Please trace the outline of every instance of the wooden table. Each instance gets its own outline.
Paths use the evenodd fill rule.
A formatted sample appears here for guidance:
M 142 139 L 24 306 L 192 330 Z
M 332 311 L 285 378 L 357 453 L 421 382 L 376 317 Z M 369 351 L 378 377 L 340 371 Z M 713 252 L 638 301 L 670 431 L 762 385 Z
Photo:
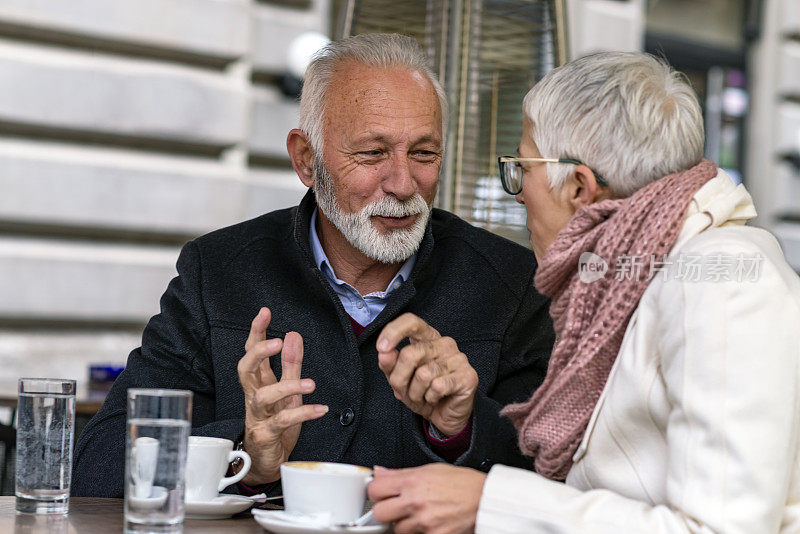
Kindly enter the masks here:
M 103 534 L 124 532 L 123 499 L 108 499 L 71 497 L 70 502 L 70 513 L 66 516 L 47 516 L 23 514 L 15 514 L 15 497 L 0 497 L 0 534 Z M 265 530 L 246 512 L 229 519 L 219 520 L 206 520 L 186 519 L 183 528 L 184 534 L 218 534 L 232 533 L 243 534 L 267 534 Z

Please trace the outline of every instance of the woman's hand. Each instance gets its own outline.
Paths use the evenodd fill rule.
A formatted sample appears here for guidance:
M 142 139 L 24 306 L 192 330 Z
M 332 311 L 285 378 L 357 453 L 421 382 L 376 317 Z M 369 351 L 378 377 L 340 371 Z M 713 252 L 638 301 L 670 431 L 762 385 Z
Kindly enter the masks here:
M 436 463 L 413 468 L 397 469 L 375 468 L 373 481 L 369 484 L 368 491 L 369 498 L 374 501 L 373 515 L 379 522 L 395 522 L 394 530 L 396 534 L 422 533 L 439 534 L 453 534 L 470 533 L 474 531 L 477 513 L 486 475 L 476 470 L 442 463 Z

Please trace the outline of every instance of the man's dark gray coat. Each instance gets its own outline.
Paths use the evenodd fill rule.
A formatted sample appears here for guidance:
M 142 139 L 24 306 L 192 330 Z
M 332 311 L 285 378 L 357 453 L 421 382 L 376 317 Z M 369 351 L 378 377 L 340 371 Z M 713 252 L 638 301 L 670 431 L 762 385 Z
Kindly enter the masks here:
M 345 309 L 314 262 L 308 239 L 311 213 L 317 207 L 310 191 L 298 207 L 277 211 L 206 235 L 186 244 L 177 262 L 178 276 L 172 280 L 161 300 L 161 312 L 148 322 L 140 347 L 131 352 L 126 368 L 113 387 L 98 414 L 87 424 L 76 446 L 72 488 L 73 495 L 115 497 L 123 496 L 127 388 L 135 387 L 186 389 L 194 392 L 192 433 L 241 440 L 244 424 L 244 400 L 236 371 L 253 319 L 263 305 L 273 311 L 266 337 L 283 337 L 288 331 L 299 331 L 305 342 L 302 376 L 316 380 L 317 387 L 304 401 L 329 405 L 331 411 L 319 420 L 304 423 L 291 459 L 338 461 L 370 466 L 403 467 L 441 460 L 424 439 L 420 418 L 397 399 L 377 363 L 376 338 L 385 324 L 405 312 L 415 313 L 444 335 L 453 337 L 479 375 L 479 386 L 474 408 L 471 447 L 454 463 L 486 470 L 495 462 L 519 466 L 531 465 L 518 452 L 514 427 L 497 412 L 508 402 L 526 400 L 543 379 L 554 337 L 547 302 L 532 286 L 536 260 L 529 250 L 468 224 L 450 213 L 434 209 L 411 276 L 392 296 L 382 312 L 357 339 Z M 280 378 L 280 358 L 275 356 L 269 363 Z

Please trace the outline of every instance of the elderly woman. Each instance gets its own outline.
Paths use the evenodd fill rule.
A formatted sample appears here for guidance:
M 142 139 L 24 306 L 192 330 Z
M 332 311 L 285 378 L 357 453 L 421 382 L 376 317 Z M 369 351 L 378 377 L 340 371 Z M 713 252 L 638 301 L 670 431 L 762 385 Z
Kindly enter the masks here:
M 766 231 L 743 225 L 756 215 L 749 193 L 711 162 L 703 159 L 703 124 L 697 98 L 681 76 L 651 56 L 635 53 L 599 53 L 579 59 L 552 71 L 524 97 L 524 126 L 518 157 L 499 158 L 503 185 L 526 209 L 531 242 L 539 262 L 535 286 L 550 298 L 557 338 L 545 381 L 528 402 L 507 407 L 505 412 L 518 428 L 520 449 L 531 458 L 535 472 L 495 465 L 488 474 L 440 464 L 405 470 L 377 469 L 369 490 L 377 519 L 396 522 L 396 532 L 575 533 L 800 532 L 800 364 L 800 281 L 785 261 L 776 240 Z

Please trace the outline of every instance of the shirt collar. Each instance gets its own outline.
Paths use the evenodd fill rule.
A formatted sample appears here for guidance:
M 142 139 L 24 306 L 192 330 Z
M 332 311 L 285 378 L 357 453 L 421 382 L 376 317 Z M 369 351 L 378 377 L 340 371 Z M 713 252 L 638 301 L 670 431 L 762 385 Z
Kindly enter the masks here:
M 326 277 L 331 284 L 351 286 L 337 277 L 336 276 L 324 251 L 316 231 L 317 209 L 313 209 L 311 218 L 309 232 L 309 239 L 314 259 L 314 263 Z M 412 256 L 405 261 L 395 276 L 383 292 L 377 292 L 378 296 L 386 296 L 408 279 L 414 266 L 417 256 L 416 251 Z

